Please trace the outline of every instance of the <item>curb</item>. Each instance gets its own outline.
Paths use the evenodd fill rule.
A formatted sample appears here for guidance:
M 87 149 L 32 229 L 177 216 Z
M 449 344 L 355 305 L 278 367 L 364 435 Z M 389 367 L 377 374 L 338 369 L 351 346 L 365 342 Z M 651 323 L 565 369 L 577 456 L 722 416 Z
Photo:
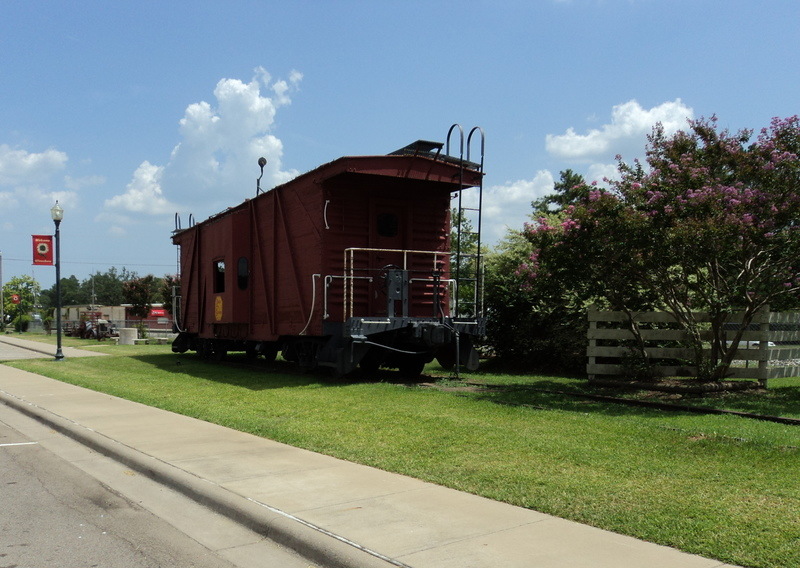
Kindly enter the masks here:
M 17 397 L 0 390 L 0 402 L 44 424 L 101 454 L 123 464 L 155 481 L 172 489 L 285 547 L 326 568 L 385 568 L 392 567 L 410 568 L 404 563 L 384 556 L 271 507 L 231 492 L 222 487 L 116 441 L 102 434 Z

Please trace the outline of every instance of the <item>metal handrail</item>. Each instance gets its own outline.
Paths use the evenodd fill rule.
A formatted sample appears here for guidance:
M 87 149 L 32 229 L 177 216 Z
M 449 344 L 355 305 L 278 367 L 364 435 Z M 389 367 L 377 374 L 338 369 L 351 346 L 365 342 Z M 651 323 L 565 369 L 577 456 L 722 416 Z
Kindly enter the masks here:
M 346 283 L 344 303 L 344 313 L 349 317 L 353 317 L 354 303 L 354 284 L 356 279 L 372 278 L 370 277 L 356 276 L 355 271 L 371 270 L 368 268 L 355 268 L 355 257 L 356 253 L 371 253 L 375 252 L 388 253 L 400 253 L 403 255 L 402 266 L 402 270 L 408 270 L 410 257 L 412 255 L 428 255 L 432 256 L 432 260 L 431 267 L 433 272 L 439 268 L 439 263 L 448 258 L 452 254 L 448 251 L 428 251 L 404 249 L 390 249 L 359 247 L 352 247 L 344 250 L 344 255 L 343 278 Z

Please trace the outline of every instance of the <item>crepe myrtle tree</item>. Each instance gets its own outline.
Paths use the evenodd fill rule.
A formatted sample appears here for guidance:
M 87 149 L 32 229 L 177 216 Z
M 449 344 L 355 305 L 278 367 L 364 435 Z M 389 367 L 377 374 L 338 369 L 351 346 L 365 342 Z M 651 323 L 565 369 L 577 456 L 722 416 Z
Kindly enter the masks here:
M 752 141 L 753 131 L 744 130 L 734 133 L 718 129 L 716 118 L 689 121 L 689 128 L 668 137 L 658 124 L 648 138 L 646 168 L 640 163 L 627 164 L 618 157 L 619 180 L 607 180 L 608 190 L 593 185 L 580 200 L 565 209 L 557 223 L 545 217 L 527 226 L 525 234 L 533 246 L 531 256 L 519 269 L 529 282 L 547 276 L 565 285 L 582 288 L 584 294 L 597 294 L 612 308 L 628 311 L 654 308 L 668 311 L 689 332 L 699 379 L 716 380 L 726 377 L 741 336 L 759 310 L 766 306 L 797 307 L 800 284 L 800 120 L 796 116 L 775 120 Z M 711 322 L 711 350 L 705 353 L 700 326 L 694 317 L 697 311 L 708 312 Z M 729 337 L 724 325 L 734 310 L 743 312 L 741 327 Z M 632 326 L 643 356 L 646 350 L 637 329 Z

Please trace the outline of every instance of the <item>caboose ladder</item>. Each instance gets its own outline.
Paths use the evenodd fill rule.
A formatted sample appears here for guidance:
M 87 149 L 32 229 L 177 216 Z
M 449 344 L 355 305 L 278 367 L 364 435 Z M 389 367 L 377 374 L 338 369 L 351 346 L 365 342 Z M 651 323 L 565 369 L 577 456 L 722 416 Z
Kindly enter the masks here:
M 454 209 L 453 225 L 455 229 L 455 238 L 454 249 L 451 259 L 453 277 L 456 283 L 456 289 L 452 313 L 454 317 L 478 318 L 483 316 L 483 296 L 481 236 L 482 214 L 483 176 L 485 140 L 483 128 L 475 127 L 470 130 L 466 143 L 466 160 L 464 156 L 464 132 L 460 125 L 454 124 L 448 131 L 446 153 L 450 156 L 450 137 L 457 127 L 460 135 L 459 146 L 459 179 L 460 189 L 457 195 L 457 205 Z M 479 174 L 479 185 L 463 190 L 463 170 L 467 167 L 476 168 Z M 471 163 L 470 156 L 472 137 L 477 131 L 480 135 L 480 158 L 478 163 Z M 464 195 L 468 190 L 470 195 Z

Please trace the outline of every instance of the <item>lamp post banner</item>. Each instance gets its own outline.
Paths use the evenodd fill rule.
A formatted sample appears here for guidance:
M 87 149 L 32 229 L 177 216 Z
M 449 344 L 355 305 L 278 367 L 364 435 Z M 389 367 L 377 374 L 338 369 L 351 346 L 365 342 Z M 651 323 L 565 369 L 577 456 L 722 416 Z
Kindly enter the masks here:
M 53 237 L 50 235 L 32 235 L 33 257 L 33 265 L 53 265 Z

